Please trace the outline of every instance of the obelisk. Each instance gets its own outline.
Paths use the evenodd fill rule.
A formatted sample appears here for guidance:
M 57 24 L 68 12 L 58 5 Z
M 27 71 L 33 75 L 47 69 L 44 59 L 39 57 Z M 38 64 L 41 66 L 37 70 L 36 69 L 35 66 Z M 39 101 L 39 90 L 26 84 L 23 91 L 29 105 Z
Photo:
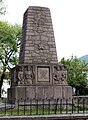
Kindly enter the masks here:
M 56 47 L 55 42 L 53 28 L 51 17 L 50 11 L 49 8 L 41 7 L 34 7 L 30 6 L 26 11 L 24 14 L 23 29 L 22 40 L 20 52 L 19 63 L 21 64 L 28 63 L 26 64 L 33 63 L 58 63 L 57 55 L 56 51 Z

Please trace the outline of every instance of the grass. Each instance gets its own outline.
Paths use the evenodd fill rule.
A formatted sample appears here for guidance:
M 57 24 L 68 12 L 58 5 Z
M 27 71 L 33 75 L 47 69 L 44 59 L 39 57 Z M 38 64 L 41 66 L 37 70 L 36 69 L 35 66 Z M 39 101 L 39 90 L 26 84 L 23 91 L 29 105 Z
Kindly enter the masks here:
M 51 114 L 55 114 L 55 107 L 50 108 L 47 106 L 48 107 L 45 106 L 44 108 L 41 106 L 37 108 L 37 107 L 32 106 L 31 108 L 22 107 L 18 109 L 16 108 L 9 109 L 5 110 L 6 109 L 0 109 L 0 116 L 5 115 L 12 115 L 16 116 L 17 115 L 22 115 L 20 116 L 25 115 L 44 115 L 42 114 L 46 115 Z M 72 106 L 62 107 L 60 109 L 60 105 L 58 108 L 57 106 L 56 114 L 71 114 L 72 112 Z M 77 108 L 73 108 L 73 114 L 76 113 L 74 114 L 79 113 L 84 113 L 85 112 L 88 113 L 88 109 L 87 107 L 85 111 L 82 110 L 84 109 L 80 108 L 79 109 Z
M 0 109 L 0 116 L 5 115 L 12 115 L 16 116 L 17 115 L 22 115 L 20 116 L 25 115 L 41 115 L 45 114 L 43 115 L 56 114 L 73 114 L 71 113 L 75 114 L 84 113 L 88 113 L 88 108 L 87 101 L 83 101 L 85 102 L 78 100 L 80 101 L 76 100 L 73 102 L 69 103 L 69 101 L 65 102 L 67 103 L 64 102 L 60 104 L 60 103 L 59 101 L 57 107 L 55 103 L 53 104 L 54 103 L 50 104 L 46 103 L 47 104 L 43 104 L 40 102 L 42 104 L 34 104 L 34 102 L 30 104 L 27 103 L 27 105 L 26 103 L 24 107 L 24 103 L 26 102 L 21 103 L 23 104 L 18 104 L 18 107 L 16 107 L 12 105 L 8 108 L 6 106 L 6 110 L 5 108 Z M 6 100 L 3 101 L 6 103 Z M 72 105 L 73 103 L 73 107 Z M 86 104 L 83 104 L 84 103 Z

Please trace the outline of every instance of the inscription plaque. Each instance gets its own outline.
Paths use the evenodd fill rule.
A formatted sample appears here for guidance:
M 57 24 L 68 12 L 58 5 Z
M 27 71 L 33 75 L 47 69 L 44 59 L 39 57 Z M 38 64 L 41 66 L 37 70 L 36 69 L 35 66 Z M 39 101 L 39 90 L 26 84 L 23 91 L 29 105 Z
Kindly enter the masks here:
M 37 77 L 38 75 L 37 79 L 38 77 L 38 82 L 49 82 L 50 80 L 50 67 L 38 66 L 37 69 Z

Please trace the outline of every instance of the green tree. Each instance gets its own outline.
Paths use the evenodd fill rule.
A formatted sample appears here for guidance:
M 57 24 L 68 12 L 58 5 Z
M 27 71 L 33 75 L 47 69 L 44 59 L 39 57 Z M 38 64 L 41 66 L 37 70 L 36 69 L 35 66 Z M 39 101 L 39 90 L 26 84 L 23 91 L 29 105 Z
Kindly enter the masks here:
M 68 77 L 68 79 L 67 80 L 69 85 L 76 88 L 76 94 L 84 94 L 86 88 L 88 83 L 87 78 L 87 72 L 88 70 L 87 63 L 79 61 L 81 60 L 76 57 L 72 56 L 71 58 L 66 60 L 67 59 L 63 58 L 61 59 L 61 63 L 67 66 L 68 75 L 67 73 Z
M 4 0 L 0 0 L 0 15 L 5 14 L 6 10 L 6 6 L 5 5 Z
M 0 98 L 1 96 L 1 89 L 3 82 L 3 78 L 4 80 L 6 70 L 10 71 L 10 68 L 14 66 L 16 63 L 17 65 L 18 59 L 18 54 L 20 43 L 21 32 L 21 28 L 20 25 L 14 24 L 16 25 L 12 25 L 7 22 L 4 22 L 0 21 L 0 71 L 2 71 L 2 73 L 0 77 Z

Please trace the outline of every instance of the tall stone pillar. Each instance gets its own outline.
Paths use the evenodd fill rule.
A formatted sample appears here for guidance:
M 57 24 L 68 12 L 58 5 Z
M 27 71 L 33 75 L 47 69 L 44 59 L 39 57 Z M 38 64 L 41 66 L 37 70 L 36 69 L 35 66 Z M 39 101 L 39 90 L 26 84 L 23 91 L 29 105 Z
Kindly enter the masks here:
M 51 16 L 49 8 L 39 7 L 29 7 L 24 14 L 23 27 L 23 33 L 20 52 L 19 63 L 21 64 L 25 64 L 25 63 L 29 64 L 32 63 L 58 63 L 56 49 L 55 41 L 54 36 L 53 27 L 52 23 Z

